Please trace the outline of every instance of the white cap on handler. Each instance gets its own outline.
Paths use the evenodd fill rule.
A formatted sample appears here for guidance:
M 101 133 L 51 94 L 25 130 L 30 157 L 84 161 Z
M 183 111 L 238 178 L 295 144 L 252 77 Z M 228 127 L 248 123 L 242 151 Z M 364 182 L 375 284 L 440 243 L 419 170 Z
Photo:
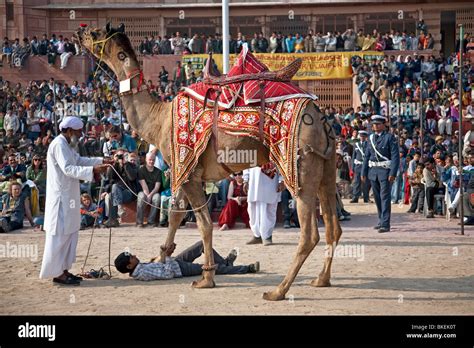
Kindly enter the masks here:
M 61 131 L 64 129 L 70 128 L 74 130 L 79 130 L 83 128 L 83 124 L 82 120 L 78 117 L 74 116 L 68 116 L 64 118 L 60 124 L 59 127 Z
M 385 117 L 380 115 L 373 115 L 371 118 L 371 122 L 374 123 L 379 123 L 377 124 L 385 123 L 387 121 Z

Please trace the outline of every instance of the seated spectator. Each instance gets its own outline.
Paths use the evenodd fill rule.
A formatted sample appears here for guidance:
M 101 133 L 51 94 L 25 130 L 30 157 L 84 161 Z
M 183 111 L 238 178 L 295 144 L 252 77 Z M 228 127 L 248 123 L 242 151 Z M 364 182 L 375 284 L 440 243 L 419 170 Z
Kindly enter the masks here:
M 158 221 L 155 221 L 158 209 L 161 202 L 160 192 L 161 184 L 161 171 L 155 167 L 155 156 L 151 153 L 146 154 L 146 163 L 140 166 L 138 173 L 138 180 L 141 187 L 141 191 L 138 194 L 136 218 L 136 224 L 140 227 L 145 227 L 144 221 L 145 203 L 151 204 L 149 214 L 147 220 L 147 225 L 158 227 Z
M 111 157 L 113 151 L 119 149 L 117 148 L 122 148 L 127 150 L 128 152 L 132 152 L 136 151 L 136 144 L 134 140 L 128 135 L 122 132 L 119 126 L 113 126 L 109 131 L 110 140 L 104 143 L 103 149 L 103 153 L 105 157 Z
M 81 205 L 80 209 L 81 217 L 81 229 L 85 229 L 85 228 L 94 226 L 94 222 L 96 227 L 100 226 L 102 222 L 102 218 L 101 216 L 103 209 L 92 202 L 92 199 L 90 195 L 86 193 L 81 195 Z
M 22 229 L 23 227 L 23 222 L 25 215 L 33 228 L 35 225 L 31 213 L 29 200 L 26 195 L 22 195 L 22 184 L 15 182 L 10 182 L 9 187 L 8 194 L 3 197 L 3 209 L 0 218 L 0 233 L 7 233 L 13 230 Z
M 137 179 L 138 169 L 135 163 L 136 159 L 136 155 L 131 153 L 126 160 L 124 150 L 120 149 L 115 152 L 113 168 L 108 168 L 107 173 L 110 189 L 107 198 L 109 209 L 109 219 L 106 224 L 107 227 L 119 227 L 118 217 L 122 216 L 124 212 L 122 204 L 131 202 L 135 200 L 134 194 L 137 194 Z
M 203 254 L 204 250 L 202 241 L 199 241 L 184 251 L 174 258 L 170 258 L 175 248 L 175 244 L 164 252 L 167 256 L 164 264 L 158 261 L 161 259 L 158 256 L 151 259 L 149 263 L 141 263 L 139 259 L 134 255 L 124 252 L 118 255 L 114 262 L 116 269 L 121 273 L 128 274 L 136 280 L 148 281 L 155 280 L 160 280 L 192 276 L 197 276 L 202 274 L 202 264 L 192 263 Z M 247 266 L 234 266 L 233 263 L 237 257 L 237 253 L 234 249 L 225 259 L 213 249 L 214 261 L 217 265 L 216 274 L 239 274 L 254 273 L 258 272 L 260 266 L 259 262 L 254 263 Z
M 6 60 L 6 64 L 10 66 L 11 68 L 12 64 L 12 55 L 13 51 L 11 46 L 8 40 L 8 38 L 5 38 L 0 56 L 0 65 L 4 66 L 3 65 L 3 61 Z
M 42 158 L 38 155 L 34 155 L 32 160 L 32 164 L 27 168 L 26 173 L 26 179 L 31 181 L 35 184 L 38 189 L 40 194 L 46 194 L 46 169 L 43 165 Z
M 235 174 L 235 179 L 230 182 L 229 187 L 227 198 L 227 202 L 219 217 L 219 221 L 218 223 L 221 231 L 233 228 L 235 224 L 237 218 L 240 217 L 245 224 L 246 228 L 250 228 L 249 221 L 247 197 L 247 192 L 244 191 L 243 173 L 239 172 Z
M 20 145 L 19 137 L 13 133 L 15 132 L 11 126 L 8 128 L 7 129 L 7 133 L 5 137 L 3 139 L 3 147 L 6 149 L 17 149 Z
M 8 156 L 8 165 L 3 168 L 2 174 L 0 177 L 0 181 L 21 180 L 21 182 L 25 182 L 26 180 L 26 167 L 22 164 L 18 164 L 16 155 L 12 154 Z

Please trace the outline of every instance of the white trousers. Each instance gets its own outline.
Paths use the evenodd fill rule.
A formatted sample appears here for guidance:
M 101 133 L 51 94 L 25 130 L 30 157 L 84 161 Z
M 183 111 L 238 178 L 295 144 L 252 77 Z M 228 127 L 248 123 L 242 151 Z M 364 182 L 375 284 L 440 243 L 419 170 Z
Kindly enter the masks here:
M 41 270 L 39 278 L 44 279 L 51 278 L 60 276 L 64 270 L 69 270 L 76 259 L 76 249 L 78 241 L 78 231 L 73 233 L 64 235 L 52 235 L 46 232 L 46 238 L 43 258 Z
M 276 217 L 278 202 L 272 204 L 261 202 L 248 202 L 248 210 L 250 221 L 250 226 L 253 233 L 255 237 L 265 239 L 272 237 L 272 233 L 275 226 L 276 221 Z
M 59 67 L 64 68 L 65 68 L 69 59 L 72 55 L 72 53 L 70 52 L 65 52 L 60 55 L 61 66 Z
M 438 130 L 441 135 L 445 133 L 445 131 L 447 135 L 451 135 L 452 131 L 452 119 L 439 119 L 438 122 Z

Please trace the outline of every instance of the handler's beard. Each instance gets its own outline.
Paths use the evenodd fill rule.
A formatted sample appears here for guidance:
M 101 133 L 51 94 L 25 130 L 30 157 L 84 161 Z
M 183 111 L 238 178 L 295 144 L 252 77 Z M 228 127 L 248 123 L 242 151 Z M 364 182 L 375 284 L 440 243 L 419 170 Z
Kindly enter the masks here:
M 78 150 L 78 148 L 79 140 L 77 136 L 73 135 L 72 137 L 71 135 L 69 146 L 74 149 L 77 150 Z

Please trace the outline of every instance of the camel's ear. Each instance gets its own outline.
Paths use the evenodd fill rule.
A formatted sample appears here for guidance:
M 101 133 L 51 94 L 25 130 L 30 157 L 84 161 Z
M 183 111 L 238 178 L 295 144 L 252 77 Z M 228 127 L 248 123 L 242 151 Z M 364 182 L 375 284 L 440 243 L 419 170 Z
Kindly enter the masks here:
M 124 33 L 125 31 L 125 27 L 124 23 L 120 23 L 120 24 L 117 29 L 118 32 Z
M 104 30 L 107 35 L 109 33 L 111 29 L 111 23 L 109 22 L 107 22 Z

